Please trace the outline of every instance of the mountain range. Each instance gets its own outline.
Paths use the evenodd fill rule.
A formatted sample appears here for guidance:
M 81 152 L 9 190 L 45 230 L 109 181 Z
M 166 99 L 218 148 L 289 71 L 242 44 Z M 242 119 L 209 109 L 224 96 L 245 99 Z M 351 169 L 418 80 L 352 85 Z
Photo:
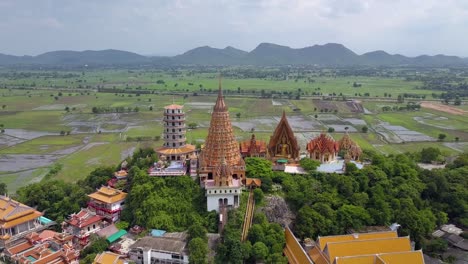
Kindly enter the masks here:
M 228 65 L 256 65 L 263 66 L 286 65 L 346 66 L 468 66 L 468 58 L 461 58 L 456 56 L 438 55 L 433 56 L 425 55 L 414 57 L 409 57 L 397 54 L 393 55 L 381 50 L 369 52 L 359 55 L 341 44 L 331 43 L 300 48 L 296 49 L 271 43 L 261 43 L 256 48 L 249 52 L 229 46 L 223 49 L 214 48 L 207 46 L 199 47 L 188 51 L 182 54 L 170 57 L 158 56 L 145 56 L 130 52 L 118 50 L 84 51 L 54 51 L 34 56 L 13 56 L 0 53 L 0 65 L 4 66 L 21 65 L 50 65 L 79 66 L 88 65 L 92 66 L 117 65 L 213 65 L 219 66 Z

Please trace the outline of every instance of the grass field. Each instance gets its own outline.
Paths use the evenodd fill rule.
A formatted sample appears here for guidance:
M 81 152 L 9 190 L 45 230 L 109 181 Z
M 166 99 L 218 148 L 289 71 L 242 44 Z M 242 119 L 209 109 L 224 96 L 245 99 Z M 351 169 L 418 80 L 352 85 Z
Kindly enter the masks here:
M 186 137 L 189 143 L 203 143 L 208 133 L 212 107 L 216 99 L 218 84 L 217 73 L 190 73 L 186 71 L 170 73 L 159 70 L 102 70 L 82 72 L 58 72 L 56 78 L 40 76 L 17 79 L 0 78 L 0 87 L 7 85 L 19 86 L 23 89 L 0 89 L 0 125 L 8 131 L 12 129 L 21 129 L 32 132 L 51 133 L 27 140 L 21 143 L 0 149 L 0 165 L 3 156 L 28 154 L 40 159 L 40 155 L 58 155 L 55 162 L 64 165 L 56 177 L 71 182 L 83 178 L 96 167 L 106 165 L 115 166 L 135 148 L 144 146 L 159 147 L 164 141 L 124 141 L 129 137 L 133 139 L 162 136 L 163 128 L 162 118 L 164 106 L 174 103 L 185 105 L 186 123 L 196 123 L 198 128 L 187 131 Z M 385 154 L 418 151 L 425 147 L 436 146 L 448 157 L 468 150 L 468 118 L 464 115 L 458 116 L 427 109 L 411 112 L 382 112 L 382 106 L 394 106 L 396 102 L 378 101 L 362 96 L 362 104 L 372 114 L 354 113 L 345 101 L 331 101 L 308 97 L 313 93 L 332 94 L 347 96 L 369 93 L 372 98 L 391 94 L 394 100 L 399 94 L 406 93 L 426 95 L 429 99 L 434 91 L 416 89 L 422 82 L 409 81 L 396 77 L 346 77 L 312 76 L 313 82 L 306 82 L 302 79 L 249 78 L 245 79 L 223 78 L 223 89 L 232 121 L 239 125 L 233 126 L 237 140 L 249 140 L 251 136 L 250 126 L 255 127 L 256 139 L 268 141 L 280 116 L 284 110 L 296 127 L 311 127 L 310 131 L 295 131 L 300 134 L 311 135 L 326 131 L 330 125 L 351 126 L 343 118 L 363 119 L 369 128 L 368 133 L 359 133 L 363 124 L 351 125 L 358 131 L 349 135 L 364 149 L 372 149 Z M 374 128 L 385 122 L 436 138 L 442 133 L 448 135 L 444 142 L 415 142 L 400 144 L 389 144 Z M 15 171 L 0 167 L 0 182 L 6 182 L 11 192 L 24 185 L 41 179 L 54 163 L 50 163 L 37 168 Z M 125 111 L 138 107 L 139 112 L 92 114 L 93 107 L 104 108 L 124 107 Z M 97 85 L 108 88 L 117 88 L 129 91 L 149 91 L 151 94 L 121 93 L 101 93 L 96 90 Z M 276 91 L 275 98 L 260 98 L 263 89 L 265 93 Z M 340 139 L 344 133 L 331 133 L 335 139 Z M 72 135 L 60 136 L 60 131 L 70 131 Z M 301 100 L 294 100 L 296 93 L 301 93 Z M 353 82 L 361 83 L 361 87 L 353 88 Z M 452 145 L 457 137 L 462 144 Z M 301 122 L 310 122 L 311 126 L 302 126 Z M 458 108 L 468 110 L 468 105 L 462 105 Z M 0 146 L 6 146 L 5 142 L 0 138 Z M 248 92 L 249 97 L 243 97 L 242 92 Z M 157 84 L 157 80 L 163 80 L 165 84 Z M 329 113 L 319 112 L 325 107 Z

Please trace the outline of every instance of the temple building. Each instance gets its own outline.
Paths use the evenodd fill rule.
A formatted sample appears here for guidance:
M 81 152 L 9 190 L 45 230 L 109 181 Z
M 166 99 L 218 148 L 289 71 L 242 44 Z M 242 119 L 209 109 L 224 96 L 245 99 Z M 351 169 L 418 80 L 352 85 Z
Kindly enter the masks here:
M 308 152 L 311 159 L 320 161 L 322 163 L 329 163 L 335 161 L 338 156 L 339 150 L 339 143 L 330 136 L 323 133 L 322 132 L 319 136 L 313 139 L 307 144 L 306 149 Z
M 199 174 L 201 182 L 205 187 L 206 191 L 208 210 L 218 210 L 222 206 L 230 206 L 237 207 L 239 203 L 243 182 L 245 178 L 245 163 L 240 154 L 239 145 L 236 141 L 230 119 L 227 105 L 225 104 L 220 81 L 217 100 L 213 109 L 210 126 L 204 148 L 200 154 Z
M 343 235 L 319 237 L 315 243 L 311 248 L 303 248 L 288 227 L 285 231 L 286 243 L 284 253 L 287 258 L 289 263 L 294 264 L 320 263 L 323 264 L 343 264 L 347 263 L 374 264 L 378 263 L 382 264 L 403 263 L 421 264 L 425 263 L 422 251 L 412 251 L 411 242 L 408 236 L 404 237 L 399 237 L 396 231 L 377 232 L 369 233 L 358 233 Z
M 156 150 L 159 157 L 159 162 L 154 164 L 149 170 L 149 176 L 181 176 L 190 173 L 191 177 L 194 170 L 191 166 L 196 166 L 197 162 L 196 147 L 186 143 L 186 134 L 185 115 L 182 105 L 172 104 L 164 108 L 164 116 L 163 120 L 164 124 L 164 131 L 163 135 L 164 145 Z
M 106 225 L 104 221 L 104 217 L 96 214 L 96 213 L 88 209 L 82 209 L 79 213 L 73 214 L 62 224 L 62 230 L 66 231 L 74 236 L 73 242 L 81 246 L 85 246 L 89 243 L 90 239 L 90 235 L 97 232 Z
M 267 155 L 267 145 L 265 141 L 259 140 L 256 139 L 254 134 L 252 134 L 252 136 L 250 140 L 248 140 L 240 142 L 239 146 L 242 158 L 249 157 L 261 157 L 265 158 Z
M 34 263 L 39 263 L 37 264 L 46 263 L 62 264 L 69 263 L 78 263 L 79 251 L 75 249 L 72 240 L 73 236 L 66 233 L 60 233 L 50 230 L 45 230 L 40 233 L 32 232 L 20 241 L 16 242 L 14 246 L 7 249 L 4 253 L 11 263 L 27 264 Z
M 87 195 L 91 199 L 88 203 L 88 207 L 90 211 L 94 212 L 98 215 L 103 216 L 108 222 L 113 223 L 119 219 L 124 206 L 125 200 L 127 193 L 110 187 L 102 187 L 94 193 Z
M 344 159 L 348 160 L 348 159 L 356 161 L 358 161 L 362 153 L 361 149 L 355 142 L 351 140 L 348 133 L 346 133 L 338 142 L 340 153 L 340 154 Z
M 161 156 L 165 156 L 166 160 L 171 161 L 184 161 L 189 158 L 192 153 L 195 152 L 195 146 L 186 143 L 186 136 L 185 113 L 182 105 L 172 104 L 171 105 L 164 107 L 164 115 L 163 119 L 164 125 L 164 130 L 163 137 L 164 143 L 163 147 L 156 149 L 156 150 L 161 160 Z
M 0 195 L 0 248 L 7 248 L 10 244 L 14 244 L 15 241 L 22 238 L 32 232 L 40 231 L 46 227 L 41 221 L 43 213 L 40 212 L 28 206 L 13 200 L 7 196 Z
M 287 120 L 285 111 L 283 111 L 282 117 L 269 141 L 268 148 L 268 153 L 271 160 L 275 162 L 282 161 L 287 161 L 291 162 L 299 160 L 299 152 L 300 148 L 297 142 L 297 140 L 292 129 L 289 124 L 288 120 Z

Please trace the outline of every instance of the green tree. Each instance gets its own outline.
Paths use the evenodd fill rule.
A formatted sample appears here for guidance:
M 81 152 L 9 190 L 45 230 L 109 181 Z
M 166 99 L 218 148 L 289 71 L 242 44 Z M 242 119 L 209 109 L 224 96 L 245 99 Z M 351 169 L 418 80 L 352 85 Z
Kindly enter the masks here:
M 439 157 L 441 154 L 441 152 L 439 148 L 431 147 L 427 147 L 429 148 L 423 148 L 420 153 L 421 157 L 421 162 L 426 163 L 430 163 L 439 159 Z
M 265 260 L 269 253 L 268 247 L 262 242 L 256 242 L 253 246 L 252 250 L 252 254 L 254 258 L 258 261 L 260 261 Z
M 332 127 L 329 127 L 328 130 L 329 133 L 332 133 L 336 130 Z
M 208 263 L 208 258 L 207 260 L 208 252 L 208 246 L 207 241 L 202 238 L 198 237 L 196 237 L 191 240 L 188 245 L 190 254 L 189 257 L 189 263 L 198 264 L 203 264 Z
M 363 126 L 361 129 L 362 133 L 367 133 L 368 131 L 368 127 L 367 126 Z
M 442 141 L 446 138 L 446 134 L 440 133 L 438 136 L 438 140 L 441 141 Z
M 241 113 L 239 112 L 237 112 L 236 115 L 237 118 L 240 118 L 241 117 Z
M 364 226 L 371 223 L 371 218 L 368 212 L 364 208 L 360 206 L 348 205 L 342 205 L 337 211 L 337 219 L 338 223 L 341 228 L 342 232 L 344 232 L 350 228 L 356 230 L 360 230 Z
M 203 240 L 207 240 L 207 235 L 206 237 L 207 232 L 206 228 L 199 223 L 195 223 L 189 227 L 188 230 L 189 240 L 191 240 L 197 238 L 202 238 Z
M 5 195 L 9 192 L 7 192 L 8 189 L 6 184 L 2 182 L 1 184 L 0 182 L 0 193 L 1 195 Z
M 320 162 L 316 160 L 313 160 L 309 158 L 305 157 L 300 160 L 300 166 L 305 170 L 309 172 L 314 171 L 320 166 Z
M 253 192 L 255 201 L 256 204 L 260 204 L 263 201 L 264 197 L 263 191 L 259 188 L 255 188 Z

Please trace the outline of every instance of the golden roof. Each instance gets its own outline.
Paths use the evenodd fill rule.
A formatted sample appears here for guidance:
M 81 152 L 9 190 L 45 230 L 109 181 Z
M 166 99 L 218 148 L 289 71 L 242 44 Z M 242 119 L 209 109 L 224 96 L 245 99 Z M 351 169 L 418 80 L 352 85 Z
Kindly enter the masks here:
M 328 256 L 325 256 L 323 252 L 315 246 L 308 252 L 308 253 L 311 259 L 313 260 L 314 264 L 329 264 L 327 257 Z
M 336 257 L 353 256 L 366 255 L 384 253 L 411 251 L 411 247 L 409 237 L 401 237 L 399 238 L 387 238 L 364 240 L 351 241 L 339 242 L 331 242 L 327 243 L 323 251 L 328 255 L 331 263 Z
M 342 235 L 318 237 L 317 242 L 317 244 L 322 251 L 325 248 L 326 244 L 332 242 L 343 242 L 348 241 L 367 240 L 371 239 L 390 238 L 394 238 L 398 237 L 398 235 L 396 231 L 388 231 L 384 232 L 379 232 L 352 234 Z
M 424 264 L 424 260 L 423 256 L 422 251 L 412 251 L 408 252 L 401 252 L 382 254 L 377 255 L 377 258 L 383 262 L 381 263 L 390 264 L 408 263 L 417 264 Z
M 157 153 L 168 156 L 171 155 L 178 155 L 190 153 L 194 152 L 196 148 L 194 145 L 186 144 L 185 146 L 178 148 L 162 147 L 156 150 Z
M 92 199 L 94 199 L 109 204 L 117 202 L 125 199 L 127 195 L 127 193 L 121 191 L 110 187 L 104 187 L 104 186 L 94 193 L 87 195 Z
M 335 261 L 335 264 L 376 264 L 376 255 L 367 255 L 363 256 L 357 256 L 347 257 L 349 256 L 343 257 L 337 257 Z
M 34 219 L 39 217 L 43 215 L 43 214 L 28 206 L 11 199 L 11 198 L 1 195 L 0 196 L 0 228 L 9 228 L 17 225 Z
M 97 255 L 94 260 L 93 264 L 124 264 L 124 260 L 120 259 L 120 255 L 117 254 L 112 252 L 104 252 L 102 253 Z

